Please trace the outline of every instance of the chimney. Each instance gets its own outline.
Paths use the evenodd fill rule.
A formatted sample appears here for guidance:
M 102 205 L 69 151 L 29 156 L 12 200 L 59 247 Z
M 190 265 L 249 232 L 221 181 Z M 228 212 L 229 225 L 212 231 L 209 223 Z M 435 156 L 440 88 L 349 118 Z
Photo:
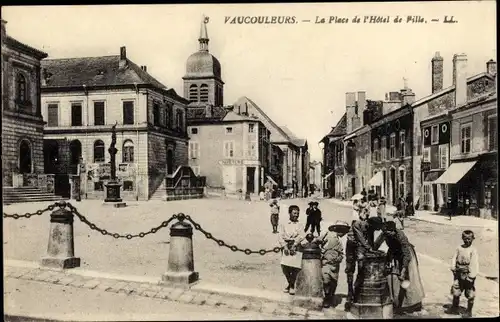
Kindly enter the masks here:
M 364 111 L 366 108 L 366 92 L 364 91 L 358 91 L 357 97 L 358 109 L 357 114 L 360 119 L 360 126 L 362 126 L 364 125 L 363 120 Z
M 141 67 L 142 70 L 146 72 L 147 72 L 147 66 L 145 65 Z
M 415 93 L 412 92 L 412 89 L 408 88 L 406 88 L 401 91 L 402 102 L 402 106 L 410 105 L 415 102 Z
M 455 86 L 455 106 L 461 105 L 467 102 L 467 58 L 466 54 L 455 54 L 453 60 L 453 73 L 454 79 L 453 77 L 453 82 Z
M 487 62 L 486 67 L 487 65 L 487 73 L 491 75 L 496 76 L 497 72 L 497 63 L 492 59 L 491 59 Z
M 1 20 L 1 37 L 3 41 L 6 34 L 6 27 L 7 21 L 6 21 L 2 19 Z
M 433 57 L 431 61 L 432 69 L 432 93 L 434 93 L 443 89 L 443 59 L 440 55 L 440 52 L 436 52 L 434 57 Z
M 355 115 L 356 97 L 356 93 L 352 92 L 347 92 L 346 95 L 346 129 L 347 133 L 349 133 L 353 131 L 353 124 L 352 120 Z
M 119 67 L 122 68 L 126 66 L 127 62 L 126 52 L 126 48 L 127 47 L 124 46 L 120 47 L 120 58 Z
M 399 101 L 401 100 L 400 93 L 398 92 L 396 92 L 392 91 L 394 92 L 389 92 L 389 101 Z

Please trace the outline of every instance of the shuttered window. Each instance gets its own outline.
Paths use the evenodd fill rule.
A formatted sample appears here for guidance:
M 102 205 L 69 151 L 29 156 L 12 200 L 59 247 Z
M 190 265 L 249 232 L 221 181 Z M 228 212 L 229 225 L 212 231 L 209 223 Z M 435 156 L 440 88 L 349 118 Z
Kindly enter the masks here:
M 58 104 L 49 104 L 48 107 L 48 111 L 47 126 L 58 126 L 58 114 L 59 108 Z

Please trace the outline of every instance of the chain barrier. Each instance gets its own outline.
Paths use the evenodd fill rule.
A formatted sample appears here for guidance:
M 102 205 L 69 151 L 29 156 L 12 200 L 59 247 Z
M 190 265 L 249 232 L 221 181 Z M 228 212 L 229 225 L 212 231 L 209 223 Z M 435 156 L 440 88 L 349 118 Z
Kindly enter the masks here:
M 98 227 L 79 212 L 75 206 L 68 202 L 62 201 L 48 206 L 46 209 L 39 210 L 34 213 L 27 213 L 23 215 L 14 214 L 12 215 L 4 213 L 3 218 L 12 218 L 16 219 L 23 218 L 29 218 L 35 215 L 41 215 L 47 211 L 51 211 L 58 207 L 62 209 L 68 207 L 70 212 L 78 217 L 80 221 L 87 225 L 91 230 L 95 230 L 99 232 L 103 235 L 111 236 L 116 239 L 123 238 L 130 240 L 137 237 L 142 238 L 150 234 L 154 234 L 163 228 L 167 228 L 172 220 L 177 219 L 180 221 L 186 220 L 192 223 L 194 228 L 204 234 L 206 238 L 215 241 L 219 246 L 228 248 L 234 252 L 242 252 L 247 255 L 256 254 L 265 255 L 269 253 L 280 253 L 282 249 L 281 247 L 276 247 L 269 249 L 252 250 L 248 248 L 242 249 L 235 245 L 226 244 L 223 240 L 215 238 L 212 234 L 204 230 L 201 225 L 192 219 L 189 215 L 179 214 L 173 214 L 168 220 L 164 221 L 158 226 L 153 228 L 147 232 L 141 232 L 137 234 L 122 234 L 109 232 L 106 230 Z
M 228 248 L 234 252 L 242 252 L 247 255 L 256 254 L 265 255 L 269 253 L 280 253 L 282 249 L 281 247 L 275 247 L 271 249 L 266 250 L 266 249 L 255 250 L 247 249 L 242 249 L 235 245 L 230 245 L 226 244 L 223 240 L 213 237 L 212 234 L 204 230 L 199 223 L 195 222 L 189 215 L 182 215 L 185 216 L 185 219 L 192 223 L 194 228 L 204 234 L 206 238 L 215 241 L 219 246 Z M 183 218 L 178 219 L 183 221 Z M 180 217 L 181 213 L 179 216 Z

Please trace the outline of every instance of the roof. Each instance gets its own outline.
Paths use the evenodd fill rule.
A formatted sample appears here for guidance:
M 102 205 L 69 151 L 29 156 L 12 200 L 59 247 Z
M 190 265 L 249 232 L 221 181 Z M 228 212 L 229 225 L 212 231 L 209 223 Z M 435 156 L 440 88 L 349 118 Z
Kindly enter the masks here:
M 206 123 L 215 122 L 222 122 L 228 113 L 228 110 L 220 106 L 212 106 L 212 115 L 209 117 L 207 117 L 206 112 L 206 107 L 187 107 L 187 118 L 189 123 L 193 123 L 208 122 Z
M 48 54 L 23 43 L 9 36 L 6 36 L 4 40 L 5 44 L 9 46 L 27 54 L 35 57 L 40 60 L 45 58 L 49 55 Z
M 87 86 L 106 86 L 121 85 L 148 84 L 160 89 L 167 89 L 167 87 L 137 65 L 128 59 L 126 59 L 126 66 L 120 68 L 120 55 L 109 56 L 74 58 L 52 59 L 42 60 L 42 68 L 46 70 L 50 76 L 43 88 L 69 87 L 86 85 Z
M 281 126 L 280 128 L 285 132 L 290 139 L 292 143 L 299 147 L 304 146 L 305 146 L 307 142 L 306 141 L 305 139 L 297 138 L 290 129 L 289 129 L 285 126 Z
M 257 117 L 255 116 L 249 116 L 242 114 L 238 114 L 233 111 L 228 111 L 226 115 L 223 119 L 223 121 L 259 121 Z
M 331 131 L 327 136 L 339 136 L 344 135 L 348 132 L 346 132 L 347 121 L 347 117 L 346 113 L 344 113 L 340 120 L 337 123 L 335 127 L 333 127 Z
M 454 90 L 455 90 L 455 85 L 452 85 L 448 87 L 437 92 L 431 94 L 412 103 L 411 106 L 414 107 L 424 104 L 434 99 Z M 487 77 L 491 79 L 495 78 L 490 74 L 486 72 L 483 72 L 467 78 L 467 83 L 469 83 L 483 77 Z

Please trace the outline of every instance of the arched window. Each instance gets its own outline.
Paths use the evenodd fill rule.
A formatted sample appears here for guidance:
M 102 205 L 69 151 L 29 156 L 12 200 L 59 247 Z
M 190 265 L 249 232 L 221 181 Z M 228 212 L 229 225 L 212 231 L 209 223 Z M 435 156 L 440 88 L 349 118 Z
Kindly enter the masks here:
M 27 89 L 27 83 L 26 78 L 23 74 L 19 73 L 17 76 L 16 81 L 17 88 L 16 97 L 18 101 L 23 102 L 27 101 L 28 96 Z
M 94 144 L 94 163 L 103 162 L 105 161 L 105 146 L 103 141 L 101 140 L 96 140 Z
M 124 163 L 130 163 L 134 162 L 134 146 L 132 141 L 128 140 L 126 140 L 123 145 L 122 159 Z
M 192 102 L 197 102 L 198 100 L 198 86 L 195 84 L 191 84 L 189 88 L 189 101 Z
M 31 142 L 28 140 L 24 139 L 20 142 L 19 151 L 19 173 L 32 173 L 32 157 Z
M 209 91 L 208 86 L 207 84 L 202 84 L 200 87 L 200 102 L 208 102 Z

